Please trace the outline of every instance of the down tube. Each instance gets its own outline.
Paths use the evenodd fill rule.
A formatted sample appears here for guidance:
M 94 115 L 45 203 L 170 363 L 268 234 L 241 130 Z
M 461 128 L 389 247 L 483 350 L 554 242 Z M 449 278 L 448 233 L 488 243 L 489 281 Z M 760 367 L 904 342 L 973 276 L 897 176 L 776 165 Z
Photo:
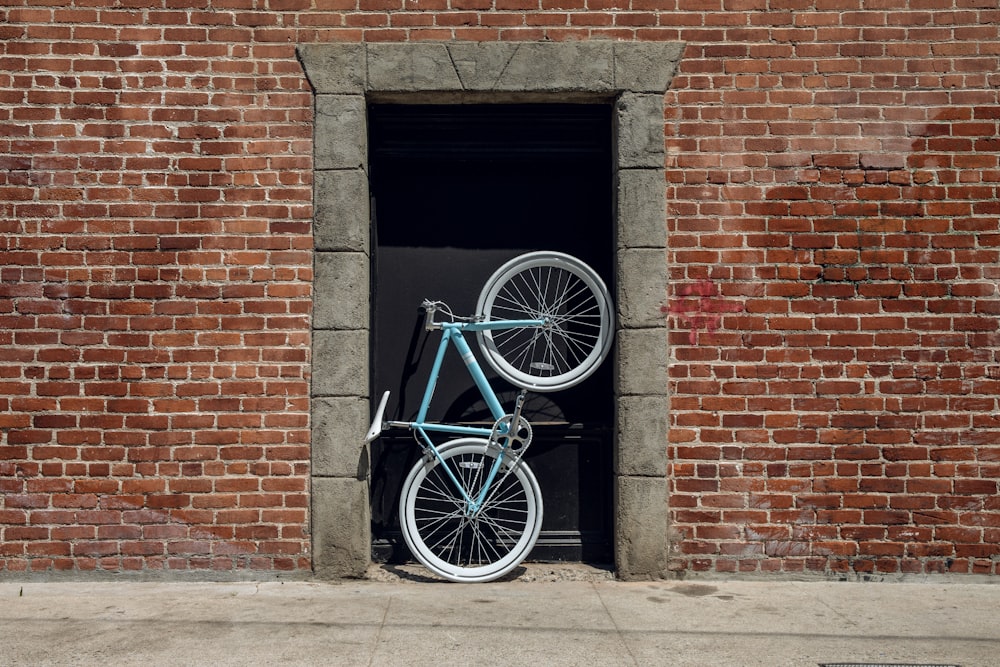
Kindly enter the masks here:
M 495 420 L 502 418 L 505 414 L 497 397 L 468 344 L 460 331 L 454 330 L 452 339 L 473 380 L 481 394 Z
M 454 342 L 476 385 L 490 409 L 493 416 L 497 421 L 506 415 L 480 366 L 464 338 L 460 333 L 456 331 Z M 487 500 L 487 494 L 492 489 L 494 480 L 497 476 L 505 458 L 505 449 L 501 449 L 495 459 L 484 483 L 477 497 L 471 500 L 473 516 L 478 516 Z

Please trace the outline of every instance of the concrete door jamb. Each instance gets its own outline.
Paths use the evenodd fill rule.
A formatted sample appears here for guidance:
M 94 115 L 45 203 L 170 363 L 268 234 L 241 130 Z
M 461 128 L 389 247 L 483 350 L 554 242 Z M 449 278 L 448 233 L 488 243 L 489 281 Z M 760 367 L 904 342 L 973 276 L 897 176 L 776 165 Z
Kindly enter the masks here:
M 369 452 L 362 439 L 369 424 L 370 231 L 366 107 L 370 101 L 451 102 L 612 102 L 615 107 L 615 149 L 618 323 L 615 380 L 616 399 L 614 513 L 616 570 L 621 579 L 666 577 L 670 550 L 667 483 L 668 349 L 666 322 L 660 308 L 665 302 L 667 281 L 664 122 L 664 98 L 683 51 L 680 42 L 564 42 L 312 44 L 299 47 L 299 57 L 315 92 L 314 179 L 314 267 L 312 387 L 312 506 L 313 564 L 317 576 L 330 578 L 363 576 L 370 563 Z

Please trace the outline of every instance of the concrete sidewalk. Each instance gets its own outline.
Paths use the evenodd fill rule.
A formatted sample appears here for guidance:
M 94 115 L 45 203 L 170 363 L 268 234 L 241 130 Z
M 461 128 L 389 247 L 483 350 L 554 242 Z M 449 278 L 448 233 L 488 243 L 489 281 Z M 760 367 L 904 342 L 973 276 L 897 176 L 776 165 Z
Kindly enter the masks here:
M 723 582 L 719 581 L 622 583 L 599 577 L 556 581 L 530 576 L 510 581 L 465 585 L 406 580 L 387 581 L 224 583 L 0 583 L 0 664 L 7 665 L 676 665 L 716 666 L 791 665 L 814 666 L 825 663 L 914 664 L 954 664 L 977 667 L 1000 666 L 1000 585 L 940 583 Z

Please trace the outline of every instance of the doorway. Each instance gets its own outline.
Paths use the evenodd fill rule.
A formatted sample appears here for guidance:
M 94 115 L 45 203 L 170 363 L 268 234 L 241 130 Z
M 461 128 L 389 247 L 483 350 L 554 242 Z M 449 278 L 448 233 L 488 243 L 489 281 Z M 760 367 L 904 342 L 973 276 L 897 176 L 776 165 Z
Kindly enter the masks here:
M 404 421 L 415 416 L 436 344 L 423 330 L 420 302 L 425 298 L 445 301 L 459 315 L 472 315 L 480 289 L 492 272 L 507 259 L 531 250 L 558 250 L 581 258 L 601 274 L 613 294 L 615 252 L 612 106 L 608 104 L 485 104 L 429 105 L 375 104 L 368 106 L 370 189 L 372 200 L 372 395 L 392 390 L 387 417 Z M 611 362 L 578 386 L 564 392 L 532 395 L 526 407 L 535 435 L 527 458 L 542 488 L 546 516 L 532 560 L 610 563 L 613 558 L 612 486 L 614 387 Z M 399 531 L 397 508 L 401 481 L 420 453 L 409 432 L 387 433 L 371 447 L 372 556 L 377 560 L 405 560 L 409 557 Z M 489 417 L 459 360 L 447 357 L 431 412 L 450 421 L 479 422 Z M 501 396 L 512 398 L 516 390 L 488 373 Z

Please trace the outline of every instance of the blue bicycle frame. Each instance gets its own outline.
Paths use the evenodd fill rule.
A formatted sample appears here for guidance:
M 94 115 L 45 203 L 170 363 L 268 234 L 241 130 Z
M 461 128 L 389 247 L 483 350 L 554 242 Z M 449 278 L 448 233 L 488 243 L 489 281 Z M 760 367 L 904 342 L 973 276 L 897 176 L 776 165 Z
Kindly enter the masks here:
M 433 322 L 434 311 L 433 307 L 428 309 L 425 329 L 430 330 L 442 330 L 442 335 L 416 419 L 410 422 L 392 421 L 381 423 L 389 392 L 385 392 L 366 440 L 370 441 L 377 437 L 384 426 L 410 429 L 415 433 L 421 446 L 444 465 L 444 460 L 428 433 L 443 433 L 491 438 L 495 428 L 454 425 L 427 421 L 427 415 L 435 390 L 443 360 L 449 344 L 454 345 L 493 417 L 497 422 L 507 415 L 464 336 L 464 332 L 544 327 L 546 320 L 504 320 L 484 322 Z M 501 446 L 499 452 L 477 497 L 472 499 L 447 464 L 442 466 L 466 502 L 466 516 L 476 516 L 487 499 L 487 492 L 503 464 L 507 446 Z M 514 414 L 519 416 L 523 393 Z

